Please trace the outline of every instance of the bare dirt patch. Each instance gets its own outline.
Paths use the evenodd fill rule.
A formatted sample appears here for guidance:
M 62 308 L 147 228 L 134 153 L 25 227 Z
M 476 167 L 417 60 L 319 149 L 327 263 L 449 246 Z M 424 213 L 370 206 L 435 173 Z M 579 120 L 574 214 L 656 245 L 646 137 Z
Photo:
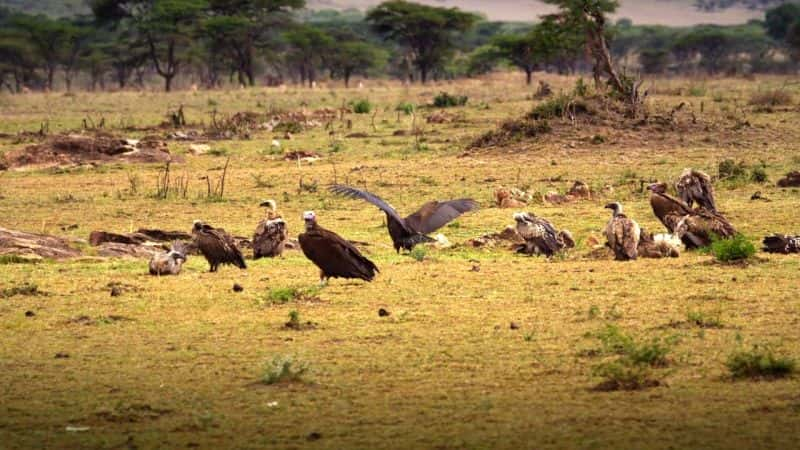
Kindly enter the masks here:
M 8 152 L 4 156 L 2 164 L 8 168 L 15 169 L 73 166 L 114 162 L 161 163 L 170 161 L 175 162 L 179 160 L 170 153 L 164 141 L 148 139 L 142 140 L 125 139 L 108 136 L 88 136 L 71 134 L 53 136 L 41 143 L 28 146 L 22 149 Z

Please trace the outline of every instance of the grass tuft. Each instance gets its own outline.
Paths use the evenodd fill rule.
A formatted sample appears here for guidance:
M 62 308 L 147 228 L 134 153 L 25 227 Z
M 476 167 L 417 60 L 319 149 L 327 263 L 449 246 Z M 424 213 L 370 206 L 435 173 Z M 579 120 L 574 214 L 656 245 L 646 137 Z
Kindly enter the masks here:
M 351 106 L 355 114 L 367 114 L 372 111 L 373 107 L 369 100 L 361 99 L 351 102 Z
M 21 296 L 33 296 L 44 295 L 44 293 L 38 289 L 38 285 L 30 283 L 23 283 L 23 284 L 16 286 L 11 287 L 0 290 L 0 298 L 9 298 L 20 295 Z
M 758 379 L 775 379 L 788 377 L 796 372 L 796 360 L 788 356 L 776 354 L 775 350 L 770 345 L 754 345 L 751 350 L 747 351 L 740 350 L 735 352 L 730 355 L 725 363 L 733 379 L 741 379 L 745 378 Z
M 310 369 L 309 364 L 298 360 L 292 356 L 278 355 L 265 364 L 261 380 L 265 385 L 284 384 L 302 382 L 306 382 L 306 376 Z
M 756 252 L 756 246 L 742 234 L 738 234 L 733 237 L 728 239 L 720 239 L 715 237 L 712 241 L 710 248 L 712 254 L 718 262 L 731 262 L 748 260 L 754 256 Z
M 420 245 L 416 245 L 410 252 L 409 254 L 415 261 L 421 262 L 425 260 L 427 256 L 428 251 L 426 247 Z
M 468 101 L 468 97 L 464 96 L 452 95 L 446 92 L 442 92 L 435 97 L 433 102 L 433 106 L 440 108 L 456 107 L 465 106 Z

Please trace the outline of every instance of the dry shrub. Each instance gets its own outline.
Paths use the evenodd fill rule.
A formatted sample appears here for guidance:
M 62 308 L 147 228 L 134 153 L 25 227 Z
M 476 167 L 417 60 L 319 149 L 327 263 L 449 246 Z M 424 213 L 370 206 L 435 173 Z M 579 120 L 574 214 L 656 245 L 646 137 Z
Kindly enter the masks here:
M 793 98 L 790 92 L 780 89 L 761 91 L 754 94 L 750 98 L 749 103 L 751 106 L 764 107 L 787 106 L 793 104 Z
M 475 140 L 470 146 L 472 148 L 479 148 L 497 146 L 519 141 L 526 138 L 533 138 L 551 131 L 551 127 L 546 120 L 539 120 L 527 118 L 519 120 L 508 120 L 502 123 L 498 129 L 487 132 Z

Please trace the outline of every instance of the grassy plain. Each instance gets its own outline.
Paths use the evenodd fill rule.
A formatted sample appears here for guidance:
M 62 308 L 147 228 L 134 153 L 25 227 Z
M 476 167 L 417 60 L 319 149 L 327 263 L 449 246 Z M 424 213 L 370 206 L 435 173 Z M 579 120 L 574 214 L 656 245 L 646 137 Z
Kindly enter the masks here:
M 59 171 L 41 170 L 0 172 L 0 226 L 85 239 L 92 230 L 127 232 L 141 227 L 188 230 L 196 217 L 240 235 L 249 235 L 262 215 L 258 202 L 275 197 L 293 236 L 300 232 L 302 210 L 316 209 L 321 224 L 351 239 L 371 243 L 364 251 L 382 270 L 373 284 L 334 280 L 312 298 L 274 304 L 268 292 L 289 287 L 304 289 L 316 285 L 318 270 L 297 251 L 288 251 L 283 259 L 252 261 L 246 273 L 230 267 L 211 275 L 201 257 L 191 258 L 180 277 L 150 278 L 144 260 L 98 259 L 0 265 L 0 289 L 33 282 L 44 295 L 0 298 L 0 448 L 20 448 L 792 448 L 800 438 L 800 379 L 730 381 L 725 363 L 730 353 L 755 343 L 771 343 L 800 358 L 800 258 L 762 255 L 747 267 L 716 264 L 705 254 L 685 253 L 680 258 L 623 263 L 589 258 L 588 236 L 598 237 L 609 215 L 603 204 L 618 199 L 647 230 L 661 230 L 640 187 L 640 180 L 673 180 L 685 166 L 713 172 L 723 158 L 764 165 L 770 182 L 719 184 L 719 208 L 754 242 L 770 232 L 798 233 L 799 191 L 775 188 L 775 181 L 791 169 L 800 169 L 799 89 L 782 78 L 652 81 L 650 105 L 667 110 L 685 100 L 701 121 L 719 124 L 705 133 L 580 129 L 492 149 L 464 151 L 472 139 L 506 119 L 521 116 L 537 103 L 518 77 L 497 77 L 413 88 L 371 82 L 363 89 L 264 89 L 200 92 L 59 93 L 0 96 L 0 132 L 36 131 L 46 119 L 52 133 L 80 128 L 84 117 L 105 117 L 108 127 L 157 125 L 168 110 L 182 103 L 189 122 L 208 122 L 211 110 L 224 112 L 332 108 L 365 97 L 378 107 L 376 116 L 348 114 L 353 129 L 319 127 L 282 141 L 283 151 L 314 150 L 324 159 L 300 166 L 268 151 L 274 133 L 258 132 L 251 139 L 210 142 L 217 155 L 188 156 L 172 171 L 192 177 L 188 198 L 153 198 L 159 166 L 119 164 Z M 532 192 L 564 191 L 578 178 L 597 188 L 612 184 L 615 193 L 566 205 L 534 204 L 527 208 L 572 231 L 580 243 L 574 251 L 553 261 L 516 255 L 504 248 L 430 250 L 423 261 L 394 253 L 380 211 L 363 203 L 334 197 L 321 188 L 336 179 L 368 187 L 407 214 L 428 199 L 472 196 L 484 206 L 442 230 L 455 244 L 511 224 L 511 211 L 493 207 L 493 191 L 500 185 L 526 187 Z M 593 334 L 611 323 L 643 342 L 660 336 L 673 342 L 666 367 L 652 369 L 661 386 L 635 391 L 598 392 L 593 367 L 608 359 Z M 413 118 L 393 111 L 401 100 L 426 105 L 441 90 L 469 95 L 468 106 L 449 110 L 462 119 L 446 124 L 424 124 L 423 145 L 394 131 L 411 129 Z M 276 356 L 290 356 L 309 365 L 305 383 L 260 384 L 265 365 Z M 756 91 L 782 87 L 794 93 L 795 104 L 770 113 L 757 112 L 747 101 Z M 217 176 L 227 154 L 232 160 L 224 201 L 209 202 L 197 196 L 206 188 L 197 178 L 207 173 Z M 299 331 L 284 327 L 292 310 L 317 326 Z M 704 328 L 687 320 L 691 314 L 716 318 L 721 326 Z M 320 183 L 319 192 L 298 192 L 299 177 Z M 571 89 L 575 79 L 546 77 L 557 89 Z M 0 152 L 23 146 L 13 136 L 0 140 Z M 122 283 L 123 295 L 111 298 L 109 283 Z M 173 153 L 185 154 L 187 143 L 169 142 Z M 750 201 L 755 190 L 772 201 Z M 367 133 L 368 138 L 345 138 L 353 132 Z M 241 283 L 245 292 L 232 293 L 232 284 Z M 433 110 L 419 109 L 418 123 Z M 390 317 L 378 317 L 378 308 L 390 310 Z

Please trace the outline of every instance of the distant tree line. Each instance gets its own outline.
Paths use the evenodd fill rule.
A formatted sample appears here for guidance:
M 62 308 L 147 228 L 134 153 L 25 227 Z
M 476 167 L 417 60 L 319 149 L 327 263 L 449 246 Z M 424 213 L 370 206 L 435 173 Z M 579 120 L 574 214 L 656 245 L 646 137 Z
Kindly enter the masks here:
M 399 78 L 413 83 L 473 76 L 504 68 L 515 68 L 525 73 L 529 84 L 535 71 L 566 73 L 598 67 L 597 55 L 589 51 L 591 40 L 605 40 L 617 66 L 646 73 L 713 74 L 744 72 L 795 72 L 800 51 L 800 5 L 788 2 L 767 10 L 764 20 L 736 26 L 703 26 L 680 28 L 635 25 L 626 19 L 602 28 L 602 34 L 593 33 L 592 21 L 579 17 L 582 3 L 598 4 L 604 13 L 613 13 L 618 3 L 613 0 L 545 0 L 554 5 L 579 12 L 574 18 L 564 14 L 544 15 L 537 24 L 492 22 L 456 8 L 441 8 L 397 0 L 386 1 L 365 14 L 358 11 L 307 11 L 304 0 L 88 0 L 92 14 L 62 18 L 27 14 L 18 10 L 0 9 L 0 88 L 8 91 L 72 89 L 78 84 L 90 90 L 140 88 L 159 79 L 167 92 L 175 87 L 176 80 L 209 88 L 231 85 L 253 86 L 295 82 L 312 86 L 321 79 L 339 80 L 348 86 L 354 76 Z M 704 7 L 713 7 L 714 2 L 705 2 Z

